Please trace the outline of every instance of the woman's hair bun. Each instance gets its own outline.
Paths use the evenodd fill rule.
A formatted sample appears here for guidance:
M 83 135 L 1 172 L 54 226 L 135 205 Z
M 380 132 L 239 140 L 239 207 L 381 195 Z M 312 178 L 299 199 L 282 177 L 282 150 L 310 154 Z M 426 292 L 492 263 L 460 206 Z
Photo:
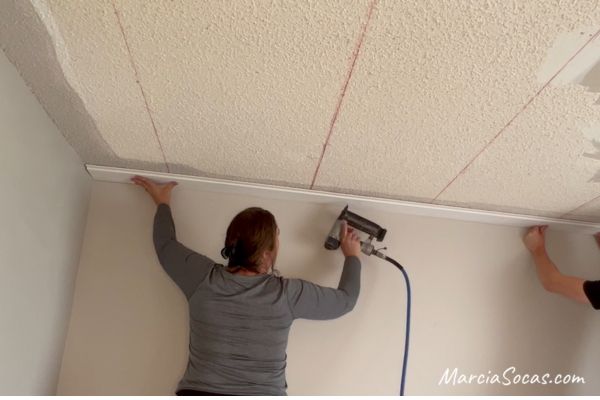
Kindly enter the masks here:
M 231 254 L 230 249 L 229 247 L 225 247 L 221 250 L 221 254 L 224 259 L 228 259 L 229 258 Z
M 224 259 L 227 259 L 231 257 L 236 254 L 235 247 L 227 246 L 221 250 L 221 254 Z

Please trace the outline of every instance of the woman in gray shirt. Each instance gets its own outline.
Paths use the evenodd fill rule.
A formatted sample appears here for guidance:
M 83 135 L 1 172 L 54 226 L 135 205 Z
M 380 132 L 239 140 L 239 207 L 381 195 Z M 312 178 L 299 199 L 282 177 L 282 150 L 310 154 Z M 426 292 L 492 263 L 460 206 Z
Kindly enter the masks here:
M 279 248 L 279 229 L 272 214 L 263 208 L 252 207 L 238 213 L 228 227 L 222 255 L 229 260 L 227 267 L 186 247 L 177 241 L 170 205 L 171 191 L 176 182 L 161 185 L 137 175 L 131 181 L 147 190 L 158 207 L 154 218 L 153 242 L 160 264 L 185 295 L 189 305 L 190 328 L 189 359 L 186 371 L 177 388 L 177 395 L 286 395 L 287 384 L 285 379 L 286 349 L 290 327 L 295 318 L 323 320 L 337 318 L 352 310 L 358 298 L 360 287 L 360 240 L 354 231 L 343 224 L 340 232 L 341 249 L 345 257 L 341 278 L 337 289 L 323 287 L 301 279 L 291 279 L 275 276 L 273 272 Z

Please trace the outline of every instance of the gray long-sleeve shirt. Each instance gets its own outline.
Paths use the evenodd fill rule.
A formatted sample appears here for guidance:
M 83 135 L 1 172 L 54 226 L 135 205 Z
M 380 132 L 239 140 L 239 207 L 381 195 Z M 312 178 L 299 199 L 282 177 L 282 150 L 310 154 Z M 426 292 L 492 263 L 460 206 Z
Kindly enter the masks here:
M 338 289 L 320 286 L 301 279 L 288 279 L 267 274 L 246 276 L 229 273 L 223 265 L 191 250 L 177 241 L 170 206 L 160 203 L 155 214 L 153 239 L 159 261 L 167 273 L 185 294 L 189 304 L 190 328 L 189 359 L 186 371 L 177 388 L 236 395 L 285 395 L 287 386 L 285 376 L 286 352 L 289 330 L 294 319 L 299 318 L 323 320 L 337 318 L 353 309 L 360 291 L 360 259 L 355 256 L 346 256 Z

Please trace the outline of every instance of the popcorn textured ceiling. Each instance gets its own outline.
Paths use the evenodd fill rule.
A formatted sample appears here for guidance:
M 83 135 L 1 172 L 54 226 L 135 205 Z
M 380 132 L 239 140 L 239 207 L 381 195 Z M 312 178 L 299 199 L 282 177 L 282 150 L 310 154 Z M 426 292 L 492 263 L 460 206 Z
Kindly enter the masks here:
M 525 1 L 475 0 L 458 2 L 371 0 L 303 1 L 249 0 L 232 1 L 52 0 L 40 1 L 6 0 L 0 7 L 0 44 L 70 143 L 87 163 L 214 177 L 500 211 L 600 222 L 600 157 L 589 156 L 600 142 L 600 6 L 598 1 Z

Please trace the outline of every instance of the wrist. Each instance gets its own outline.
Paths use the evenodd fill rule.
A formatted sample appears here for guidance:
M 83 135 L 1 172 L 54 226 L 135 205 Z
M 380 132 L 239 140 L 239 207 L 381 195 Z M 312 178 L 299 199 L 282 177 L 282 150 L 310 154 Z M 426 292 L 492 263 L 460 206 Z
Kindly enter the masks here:
M 534 258 L 542 258 L 547 256 L 546 250 L 545 247 L 540 247 L 542 248 L 535 249 L 530 251 L 530 252 Z

